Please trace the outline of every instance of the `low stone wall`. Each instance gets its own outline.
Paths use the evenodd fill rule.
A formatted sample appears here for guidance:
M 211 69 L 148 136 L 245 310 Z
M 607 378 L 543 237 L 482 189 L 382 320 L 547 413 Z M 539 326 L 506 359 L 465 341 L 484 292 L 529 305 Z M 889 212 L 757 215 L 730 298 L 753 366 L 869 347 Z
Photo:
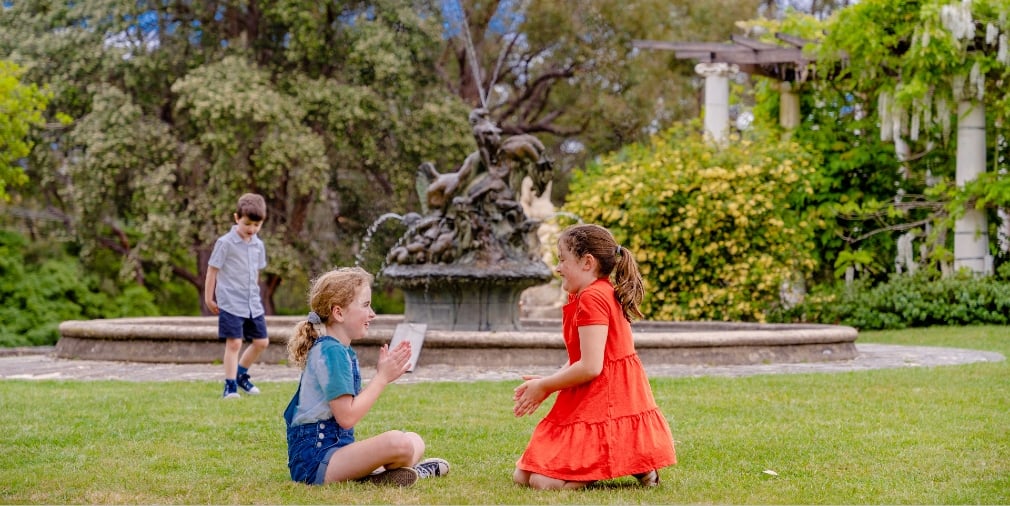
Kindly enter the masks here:
M 852 359 L 856 357 L 857 330 L 847 326 L 731 323 L 725 322 L 636 322 L 634 326 L 636 349 L 645 364 L 677 364 L 722 365 L 808 362 Z M 143 362 L 212 363 L 222 361 L 224 345 L 217 339 L 217 317 L 150 317 L 62 322 L 60 326 L 61 338 L 55 348 L 56 357 L 62 358 Z M 523 320 L 521 332 L 470 332 L 430 330 L 426 332 L 418 366 L 441 364 L 498 367 L 564 364 L 567 357 L 561 335 L 560 322 L 556 320 Z M 380 346 L 389 342 L 397 324 L 403 321 L 402 316 L 381 315 L 371 324 L 368 336 L 353 344 L 363 365 L 374 366 Z M 286 341 L 302 317 L 266 317 L 270 345 L 259 361 L 266 363 L 284 363 L 286 359 Z

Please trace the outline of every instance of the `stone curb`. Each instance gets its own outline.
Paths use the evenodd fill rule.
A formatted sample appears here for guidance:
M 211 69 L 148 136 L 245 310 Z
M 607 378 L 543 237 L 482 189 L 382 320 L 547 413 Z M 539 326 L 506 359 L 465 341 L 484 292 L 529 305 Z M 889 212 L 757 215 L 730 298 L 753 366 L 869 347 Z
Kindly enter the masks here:
M 699 364 L 724 365 L 847 360 L 856 357 L 857 330 L 848 326 L 808 324 L 762 324 L 731 322 L 666 322 L 646 321 L 633 324 L 636 345 L 644 364 Z M 147 362 L 210 363 L 220 360 L 222 346 L 217 337 L 217 320 L 213 317 L 149 317 L 66 321 L 59 326 L 61 337 L 54 350 L 58 358 Z M 551 366 L 562 362 L 567 358 L 559 320 L 523 320 L 522 331 L 456 331 L 429 329 L 425 332 L 419 364 L 425 366 L 466 364 L 487 368 L 530 366 Z M 371 323 L 368 336 L 354 343 L 362 366 L 374 365 L 380 347 L 389 342 L 404 316 L 383 314 Z M 267 323 L 271 344 L 260 358 L 261 362 L 277 364 L 286 362 L 285 344 L 297 323 L 304 321 L 301 317 L 269 316 Z

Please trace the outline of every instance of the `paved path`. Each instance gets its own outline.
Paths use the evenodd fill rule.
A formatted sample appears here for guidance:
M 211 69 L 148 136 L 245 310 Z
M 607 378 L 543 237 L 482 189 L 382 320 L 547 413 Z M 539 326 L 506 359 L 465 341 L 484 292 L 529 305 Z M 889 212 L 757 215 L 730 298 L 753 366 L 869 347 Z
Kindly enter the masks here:
M 986 351 L 952 348 L 863 344 L 857 344 L 858 357 L 851 360 L 793 364 L 783 363 L 725 366 L 679 365 L 652 365 L 645 367 L 651 377 L 742 376 L 762 374 L 814 373 L 831 373 L 889 368 L 950 366 L 981 362 L 998 362 L 1006 360 L 1002 354 Z M 222 376 L 222 366 L 211 364 L 189 364 L 143 363 L 60 359 L 53 357 L 51 349 L 7 350 L 6 356 L 0 355 L 0 379 L 61 380 L 183 381 L 190 380 L 219 380 Z M 547 367 L 513 368 L 478 368 L 471 366 L 434 365 L 421 367 L 399 379 L 398 383 L 413 383 L 435 381 L 519 380 L 522 374 L 547 374 L 555 368 Z M 252 369 L 257 382 L 297 381 L 299 370 L 289 366 L 258 364 Z M 362 368 L 363 377 L 370 378 L 374 373 L 374 369 Z

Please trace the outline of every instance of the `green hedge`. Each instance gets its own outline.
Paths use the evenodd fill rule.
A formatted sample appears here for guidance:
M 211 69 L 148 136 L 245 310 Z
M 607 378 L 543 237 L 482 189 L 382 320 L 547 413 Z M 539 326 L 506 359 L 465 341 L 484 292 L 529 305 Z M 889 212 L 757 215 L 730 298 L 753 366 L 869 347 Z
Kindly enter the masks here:
M 0 229 L 0 347 L 52 345 L 59 339 L 58 326 L 64 320 L 156 315 L 158 310 L 151 293 L 143 287 L 135 284 L 115 286 L 94 273 L 87 272 L 76 258 L 66 253 L 61 245 L 32 244 L 19 233 Z
M 858 282 L 849 287 L 839 286 L 817 289 L 806 297 L 803 303 L 788 309 L 779 308 L 769 312 L 769 321 L 786 322 L 840 323 L 864 330 L 896 329 L 945 325 L 1007 324 L 1010 319 L 1010 282 L 996 277 L 978 277 L 966 274 L 939 279 L 929 274 L 918 274 L 914 276 L 894 275 L 885 283 L 870 287 Z

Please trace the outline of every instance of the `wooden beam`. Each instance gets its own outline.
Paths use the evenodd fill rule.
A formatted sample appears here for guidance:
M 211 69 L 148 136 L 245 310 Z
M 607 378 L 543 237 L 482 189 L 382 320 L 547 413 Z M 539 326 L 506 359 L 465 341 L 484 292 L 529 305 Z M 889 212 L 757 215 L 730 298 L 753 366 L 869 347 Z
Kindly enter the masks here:
M 680 51 L 698 51 L 713 52 L 736 51 L 750 51 L 747 48 L 727 43 L 703 42 L 675 42 L 648 40 L 634 40 L 632 44 L 634 48 Z
M 678 51 L 674 54 L 676 59 L 695 59 L 704 62 L 712 62 L 717 55 L 715 53 L 708 51 Z
M 788 64 L 805 61 L 802 54 L 798 49 L 786 48 L 779 48 L 781 49 L 756 51 L 748 53 L 719 53 L 715 54 L 715 61 L 723 61 L 727 63 L 746 64 L 771 64 L 775 63 L 784 64 Z
M 750 38 L 737 35 L 731 35 L 731 41 L 733 42 L 751 49 L 758 50 L 781 49 L 782 46 L 761 42 Z
M 809 44 L 814 44 L 817 42 L 790 35 L 780 32 L 776 32 L 775 37 L 780 40 L 801 49 Z
M 762 42 L 751 38 L 733 35 L 730 43 L 706 42 L 675 42 L 648 40 L 633 40 L 634 48 L 673 51 L 676 59 L 687 60 L 694 60 L 700 63 L 723 63 L 736 65 L 740 71 L 753 75 L 757 75 L 785 81 L 795 81 L 805 68 L 815 60 L 815 55 L 805 53 L 803 48 L 818 42 L 776 32 L 775 37 L 788 45 L 783 46 Z

